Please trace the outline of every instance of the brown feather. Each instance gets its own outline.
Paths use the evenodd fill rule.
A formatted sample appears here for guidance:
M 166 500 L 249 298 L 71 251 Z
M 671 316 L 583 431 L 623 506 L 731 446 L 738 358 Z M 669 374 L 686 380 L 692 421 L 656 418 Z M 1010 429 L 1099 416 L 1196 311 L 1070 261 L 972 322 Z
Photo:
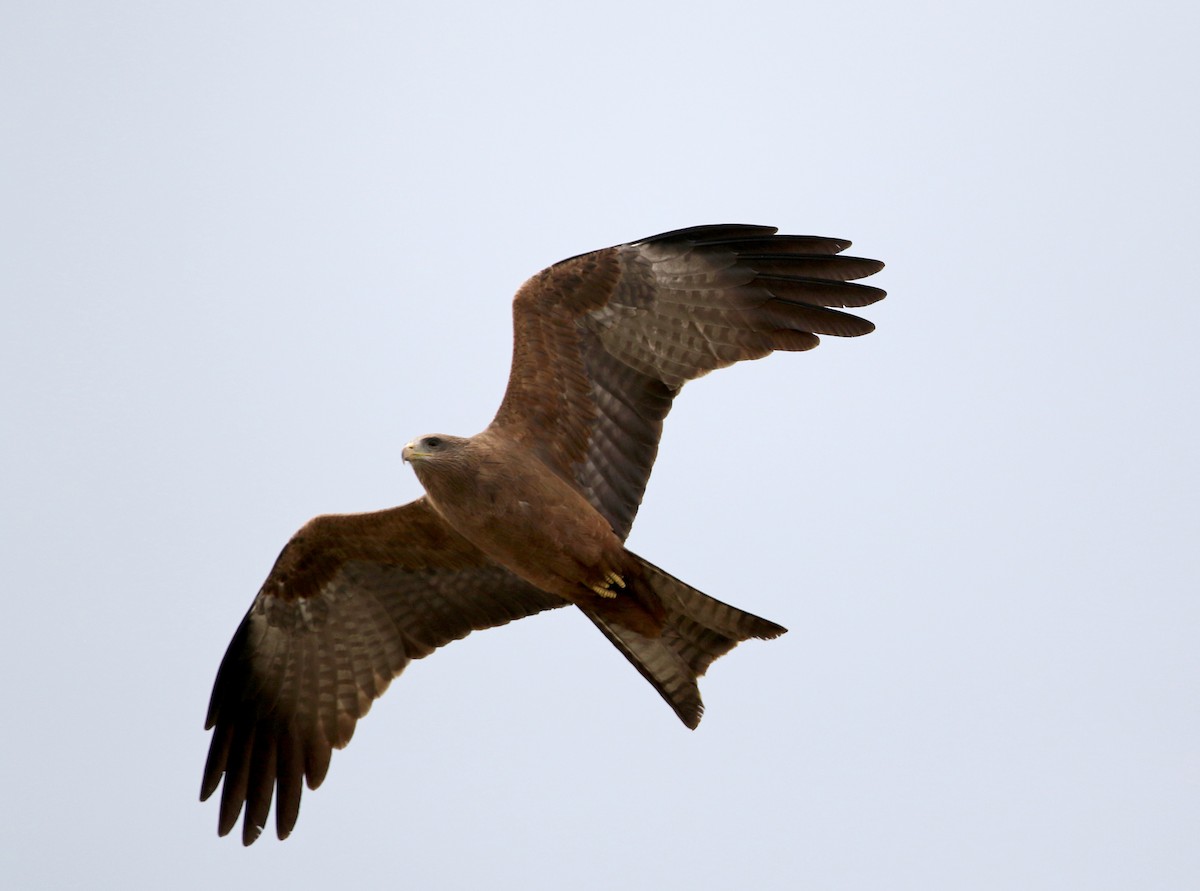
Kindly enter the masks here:
M 655 688 L 686 726 L 694 730 L 699 724 L 704 708 L 697 682 L 714 660 L 730 651 L 740 642 L 750 638 L 771 639 L 785 633 L 786 628 L 711 598 L 638 557 L 630 554 L 641 565 L 642 577 L 656 590 L 665 613 L 660 632 L 651 635 L 613 620 L 592 608 L 584 612 Z
M 622 539 L 628 534 L 650 474 L 665 417 L 676 394 L 685 382 L 735 362 L 763 357 L 774 349 L 799 350 L 817 346 L 817 335 L 858 336 L 874 329 L 868 321 L 821 307 L 863 307 L 884 297 L 882 290 L 850 282 L 881 270 L 879 261 L 838 255 L 850 241 L 810 236 L 778 236 L 772 227 L 721 225 L 680 230 L 565 260 L 541 272 L 522 286 L 514 302 L 514 350 L 509 385 L 491 429 L 516 442 L 527 444 L 575 483 Z
M 312 789 L 320 785 L 328 770 L 332 748 L 342 748 L 352 737 L 356 722 L 409 662 L 473 631 L 494 626 L 566 603 L 562 599 L 532 587 L 493 563 L 453 531 L 421 499 L 402 507 L 371 514 L 320 517 L 308 524 L 288 543 L 225 654 L 214 686 L 206 726 L 214 730 L 200 796 L 209 798 L 224 779 L 218 832 L 228 834 L 244 806 L 243 842 L 254 841 L 268 815 L 273 789 L 278 788 L 277 834 L 283 839 L 292 830 L 298 814 L 303 779 Z

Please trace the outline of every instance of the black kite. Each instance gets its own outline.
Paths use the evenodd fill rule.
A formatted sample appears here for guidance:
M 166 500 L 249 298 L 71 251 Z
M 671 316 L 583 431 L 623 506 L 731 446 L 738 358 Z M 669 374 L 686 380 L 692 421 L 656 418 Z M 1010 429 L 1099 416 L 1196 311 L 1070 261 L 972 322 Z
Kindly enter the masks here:
M 409 662 L 468 634 L 573 602 L 657 689 L 687 727 L 697 727 L 703 708 L 696 680 L 713 661 L 747 638 L 775 638 L 786 629 L 707 596 L 624 549 L 651 470 L 665 417 L 684 383 L 720 367 L 780 350 L 811 350 L 820 335 L 855 336 L 873 331 L 872 323 L 830 307 L 863 307 L 883 298 L 884 291 L 851 282 L 882 269 L 878 261 L 839 255 L 851 243 L 833 238 L 777 235 L 771 226 L 718 225 L 685 229 L 579 256 L 545 269 L 521 287 L 514 301 L 514 353 L 507 393 L 490 427 L 472 438 L 426 435 L 404 446 L 403 458 L 411 463 L 427 495 L 403 506 L 370 514 L 321 516 L 309 522 L 287 543 L 233 638 L 216 678 L 205 726 L 214 729 L 200 797 L 209 798 L 224 778 L 218 832 L 228 834 L 244 807 L 243 843 L 254 842 L 266 821 L 275 789 L 277 835 L 285 839 L 297 820 L 303 780 L 314 790 L 325 778 L 333 749 L 346 746 L 359 720 Z

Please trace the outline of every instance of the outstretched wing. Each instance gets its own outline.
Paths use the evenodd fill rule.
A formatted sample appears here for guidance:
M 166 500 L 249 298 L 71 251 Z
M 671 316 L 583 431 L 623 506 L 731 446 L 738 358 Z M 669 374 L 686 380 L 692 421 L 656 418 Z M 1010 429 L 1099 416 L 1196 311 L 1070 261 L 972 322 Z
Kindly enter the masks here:
M 575 257 L 542 271 L 522 286 L 514 301 L 514 356 L 507 392 L 490 429 L 526 444 L 576 483 L 622 538 L 628 534 L 655 460 L 664 419 L 683 383 L 715 369 L 780 350 L 808 350 L 819 344 L 818 335 L 855 336 L 873 331 L 872 323 L 834 308 L 867 306 L 886 296 L 880 289 L 852 283 L 883 268 L 879 261 L 839 255 L 851 242 L 832 238 L 780 235 L 771 226 L 717 225 L 685 229 Z
M 536 589 L 494 563 L 446 526 L 421 498 L 402 507 L 370 514 L 318 517 L 301 529 L 284 549 L 227 649 L 214 685 L 205 728 L 214 728 L 200 798 L 209 798 L 224 778 L 219 819 L 220 835 L 230 832 L 244 806 L 243 843 L 257 839 L 270 810 L 273 789 L 277 789 L 276 821 L 278 838 L 286 838 L 297 820 L 303 780 L 314 790 L 327 775 L 332 749 L 347 745 L 357 722 L 409 662 L 465 635 L 565 604 L 563 600 Z

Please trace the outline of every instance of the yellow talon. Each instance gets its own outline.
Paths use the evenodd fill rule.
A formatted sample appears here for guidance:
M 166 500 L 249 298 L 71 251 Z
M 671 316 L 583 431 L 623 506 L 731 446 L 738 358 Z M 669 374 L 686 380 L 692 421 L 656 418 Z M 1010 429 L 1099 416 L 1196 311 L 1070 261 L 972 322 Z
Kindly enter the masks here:
M 591 590 L 600 596 L 606 598 L 615 598 L 617 594 L 613 587 L 615 586 L 622 589 L 626 588 L 626 582 L 619 574 L 613 571 L 606 571 L 604 583 L 590 585 Z

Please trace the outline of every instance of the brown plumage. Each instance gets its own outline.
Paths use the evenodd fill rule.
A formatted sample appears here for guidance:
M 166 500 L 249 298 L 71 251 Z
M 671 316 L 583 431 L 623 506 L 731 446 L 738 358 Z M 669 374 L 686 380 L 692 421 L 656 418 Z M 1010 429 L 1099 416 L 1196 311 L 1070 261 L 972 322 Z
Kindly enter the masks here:
M 696 681 L 713 661 L 747 638 L 774 638 L 786 629 L 704 595 L 623 547 L 653 465 L 664 419 L 683 384 L 717 368 L 779 350 L 811 350 L 820 335 L 857 336 L 873 330 L 871 323 L 834 308 L 867 306 L 885 296 L 881 290 L 851 282 L 882 269 L 878 261 L 841 256 L 849 241 L 805 236 L 777 236 L 771 227 L 723 225 L 685 229 L 575 257 L 544 270 L 521 287 L 514 301 L 514 355 L 508 388 L 492 425 L 473 438 L 427 435 L 407 444 L 405 451 L 427 495 L 402 507 L 370 514 L 316 517 L 285 546 L 224 655 L 214 687 L 206 726 L 214 729 L 200 796 L 205 800 L 223 783 L 218 832 L 228 834 L 244 809 L 243 842 L 254 842 L 265 823 L 275 789 L 277 835 L 284 839 L 296 824 L 303 780 L 314 790 L 326 776 L 332 749 L 346 746 L 358 721 L 408 662 L 466 634 L 574 603 L 653 685 L 688 727 L 696 727 L 704 710 Z

